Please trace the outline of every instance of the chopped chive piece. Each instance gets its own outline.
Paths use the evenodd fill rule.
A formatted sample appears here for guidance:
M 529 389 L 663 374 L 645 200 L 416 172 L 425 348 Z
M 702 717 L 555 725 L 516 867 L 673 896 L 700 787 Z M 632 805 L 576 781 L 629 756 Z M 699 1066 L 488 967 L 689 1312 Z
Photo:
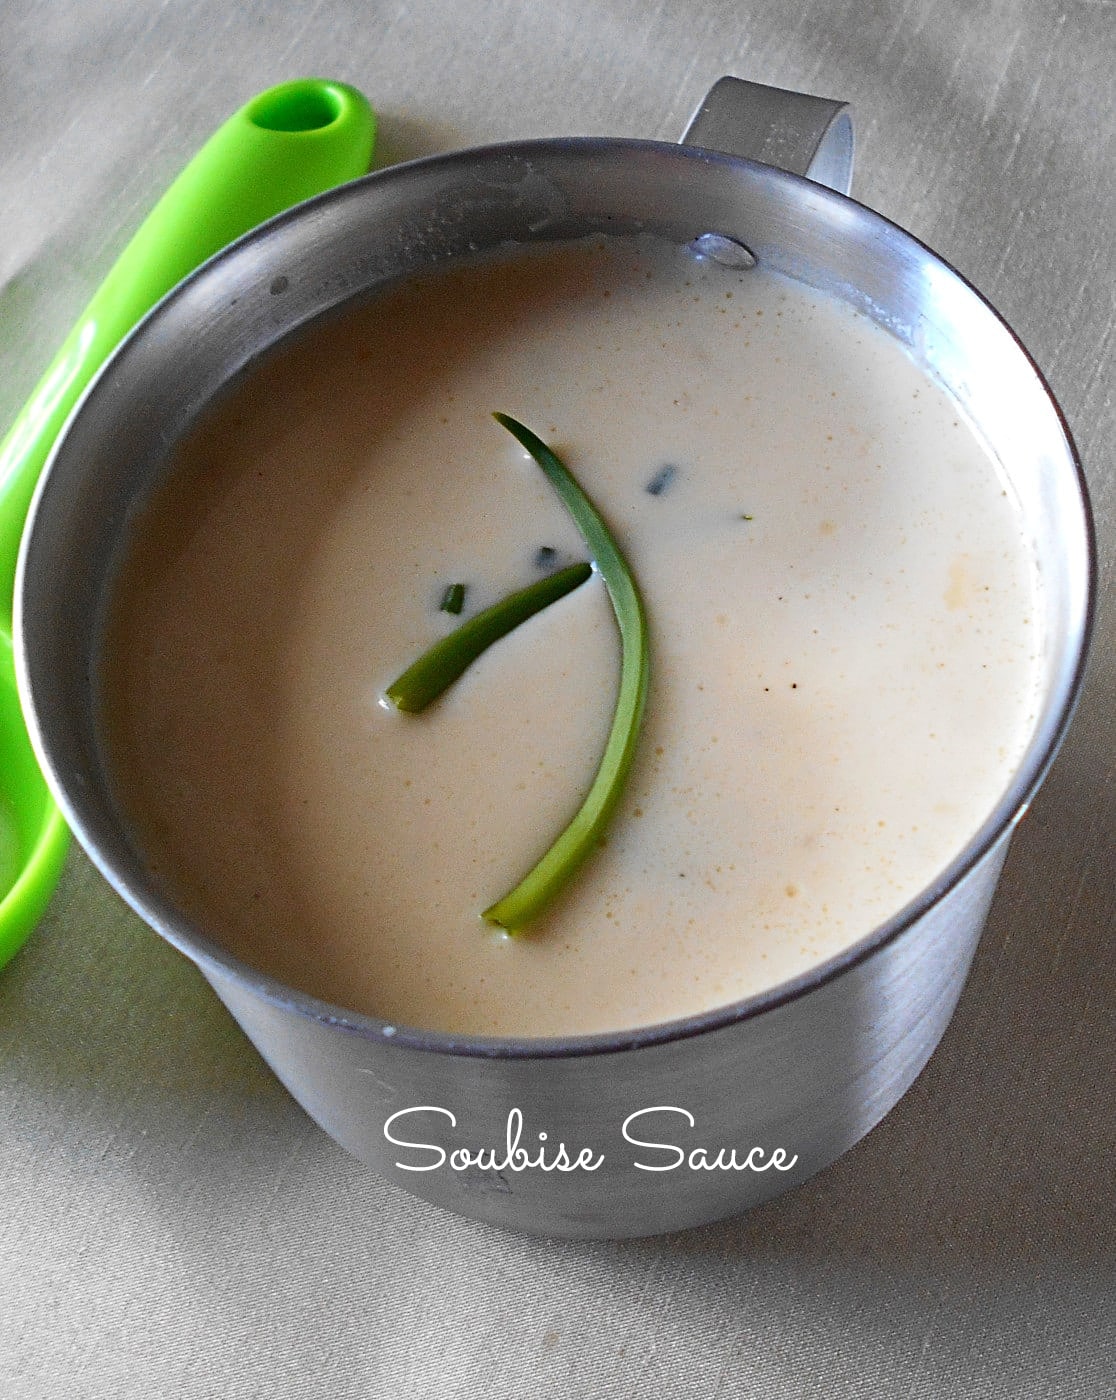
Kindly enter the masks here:
M 654 496 L 658 496 L 664 493 L 672 483 L 677 474 L 677 467 L 671 464 L 666 464 L 649 480 L 645 488 L 646 492 Z
M 399 709 L 413 714 L 423 710 L 446 690 L 484 650 L 539 611 L 586 581 L 593 571 L 589 562 L 580 562 L 536 581 L 475 615 L 427 650 L 386 689 L 385 695 Z
M 543 545 L 538 548 L 534 557 L 534 562 L 537 569 L 548 569 L 553 566 L 557 558 L 557 551 L 554 547 L 547 545 Z
M 751 521 L 755 518 L 753 515 L 746 513 L 741 513 L 739 518 L 744 521 Z
M 627 563 L 606 523 L 563 463 L 531 430 L 504 414 L 496 413 L 494 418 L 514 436 L 540 466 L 581 531 L 608 592 L 617 619 L 621 643 L 621 673 L 613 722 L 596 775 L 579 810 L 541 859 L 512 890 L 483 912 L 483 918 L 516 934 L 540 912 L 600 842 L 617 803 L 633 759 L 646 701 L 649 673 L 649 650 L 646 618 L 640 594 Z
M 461 582 L 447 585 L 441 599 L 440 610 L 455 615 L 459 615 L 463 609 L 466 591 L 466 586 Z

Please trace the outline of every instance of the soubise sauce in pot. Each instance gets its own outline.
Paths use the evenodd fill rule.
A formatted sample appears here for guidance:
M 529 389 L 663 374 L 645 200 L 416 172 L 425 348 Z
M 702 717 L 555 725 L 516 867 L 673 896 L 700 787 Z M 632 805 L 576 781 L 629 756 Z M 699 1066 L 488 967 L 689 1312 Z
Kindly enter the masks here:
M 115 786 L 155 876 L 200 926 L 247 962 L 332 1003 L 412 1026 L 485 1035 L 562 1035 L 623 1029 L 702 1012 L 777 985 L 847 947 L 913 899 L 973 837 L 1011 776 L 1034 730 L 1042 643 L 1036 562 L 1009 482 L 955 402 L 883 331 L 845 305 L 763 268 L 729 269 L 660 238 L 589 238 L 541 250 L 492 255 L 412 278 L 304 334 L 246 375 L 192 433 L 139 518 L 114 598 L 100 707 Z M 586 551 L 576 527 L 536 466 L 490 416 L 498 408 L 528 423 L 558 450 L 621 540 L 643 594 L 651 629 L 651 689 L 636 763 L 604 844 L 527 934 L 510 939 L 478 917 L 547 848 L 589 785 L 612 718 L 619 652 L 615 621 L 598 577 L 498 642 L 426 713 L 405 716 L 382 698 L 389 681 L 459 619 L 438 608 L 447 584 L 465 582 L 465 616 Z

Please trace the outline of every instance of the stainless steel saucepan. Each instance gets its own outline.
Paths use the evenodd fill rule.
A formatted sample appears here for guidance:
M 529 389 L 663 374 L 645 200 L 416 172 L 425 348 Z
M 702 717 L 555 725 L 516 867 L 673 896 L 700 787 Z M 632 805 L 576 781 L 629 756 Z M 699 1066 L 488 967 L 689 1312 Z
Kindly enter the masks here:
M 334 1139 L 408 1190 L 466 1216 L 552 1235 L 618 1237 L 681 1229 L 743 1210 L 809 1177 L 848 1149 L 894 1105 L 925 1065 L 954 1011 L 1013 831 L 1053 758 L 1079 690 L 1091 618 L 1094 555 L 1089 510 L 1077 456 L 1057 404 L 1018 339 L 976 291 L 920 242 L 848 197 L 853 129 L 843 105 L 724 79 L 711 91 L 681 145 L 598 139 L 543 140 L 464 151 L 379 172 L 282 215 L 216 258 L 167 297 L 115 355 L 72 419 L 41 485 L 24 544 L 18 588 L 19 677 L 38 752 L 70 826 L 109 881 L 152 927 L 195 962 L 291 1093 Z M 140 851 L 110 796 L 94 704 L 105 598 L 131 510 L 165 469 L 170 445 L 247 362 L 313 319 L 398 277 L 496 245 L 543 242 L 600 231 L 653 231 L 733 262 L 751 258 L 843 299 L 886 328 L 952 393 L 1004 465 L 1041 562 L 1045 679 L 1035 736 L 1017 773 L 969 846 L 904 911 L 841 954 L 782 987 L 703 1015 L 635 1031 L 553 1040 L 488 1040 L 392 1025 L 318 1001 L 245 966 L 200 932 L 147 879 Z M 603 1159 L 595 1170 L 553 1171 L 499 1165 L 455 1171 L 447 1152 L 505 1147 L 522 1115 L 520 1145 L 537 1154 L 539 1135 Z M 696 1170 L 666 1149 L 636 1142 L 785 1151 L 768 1169 Z

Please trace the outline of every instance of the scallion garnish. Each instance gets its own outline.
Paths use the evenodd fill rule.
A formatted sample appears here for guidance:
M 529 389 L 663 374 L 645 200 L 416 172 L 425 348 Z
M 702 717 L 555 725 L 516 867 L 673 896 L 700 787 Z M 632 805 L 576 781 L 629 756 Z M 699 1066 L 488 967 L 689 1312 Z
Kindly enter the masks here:
M 574 817 L 541 859 L 512 890 L 483 912 L 485 919 L 515 934 L 531 921 L 569 879 L 599 842 L 615 807 L 632 762 L 645 706 L 649 675 L 649 650 L 646 618 L 640 594 L 626 560 L 604 520 L 563 463 L 533 432 L 503 413 L 493 415 L 518 440 L 545 473 L 580 530 L 608 592 L 619 626 L 621 645 L 621 674 L 612 726 L 594 781 Z
M 458 582 L 446 586 L 440 604 L 440 610 L 453 615 L 459 615 L 463 610 L 466 588 L 463 583 Z
M 659 469 L 647 483 L 645 489 L 647 493 L 653 496 L 658 496 L 664 493 L 671 485 L 677 474 L 677 467 L 672 464 L 666 464 Z
M 434 644 L 391 684 L 384 693 L 396 707 L 409 713 L 420 712 L 441 695 L 483 651 L 539 611 L 586 581 L 593 570 L 589 562 L 581 562 L 544 577 L 477 614 Z

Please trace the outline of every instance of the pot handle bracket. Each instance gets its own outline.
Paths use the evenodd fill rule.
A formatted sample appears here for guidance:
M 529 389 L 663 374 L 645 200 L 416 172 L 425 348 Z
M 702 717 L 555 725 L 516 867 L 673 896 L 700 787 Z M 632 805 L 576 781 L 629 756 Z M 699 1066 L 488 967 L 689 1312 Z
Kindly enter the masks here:
M 719 78 L 696 111 L 680 142 L 754 160 L 810 179 L 846 195 L 850 192 L 854 153 L 854 136 L 851 109 L 845 102 L 767 86 L 730 76 Z

